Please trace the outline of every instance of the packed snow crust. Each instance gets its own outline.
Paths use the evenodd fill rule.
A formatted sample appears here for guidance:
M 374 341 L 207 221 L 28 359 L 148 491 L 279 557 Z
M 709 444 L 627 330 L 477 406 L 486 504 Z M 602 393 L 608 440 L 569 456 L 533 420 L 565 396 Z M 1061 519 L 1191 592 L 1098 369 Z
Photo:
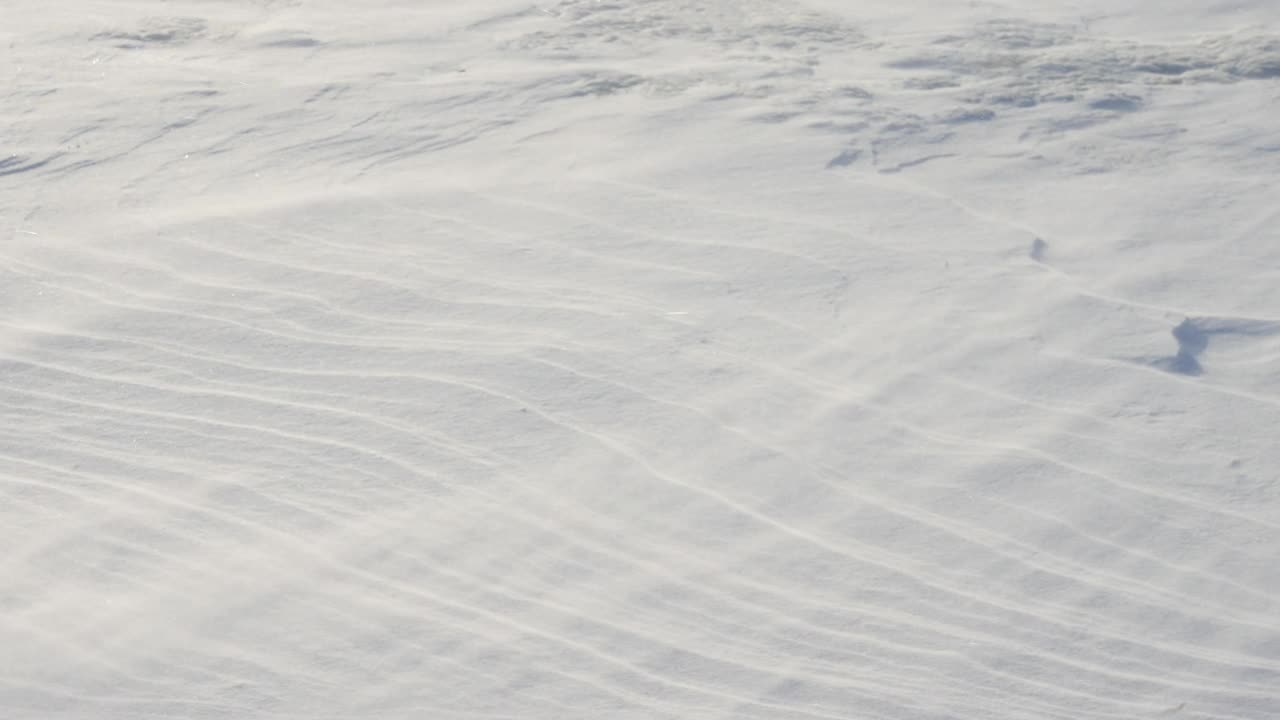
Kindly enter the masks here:
M 184 718 L 847 720 L 1275 720 L 1280 712 L 1280 9 L 1273 0 L 934 2 L 927 0 L 470 0 L 466 2 L 293 0 L 6 0 L 0 43 L 0 719 L 18 720 Z

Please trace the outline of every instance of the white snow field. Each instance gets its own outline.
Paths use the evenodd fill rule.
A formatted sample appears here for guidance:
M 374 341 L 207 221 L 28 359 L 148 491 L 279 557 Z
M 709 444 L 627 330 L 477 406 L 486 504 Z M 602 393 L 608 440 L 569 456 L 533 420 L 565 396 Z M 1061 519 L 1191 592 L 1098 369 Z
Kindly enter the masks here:
M 0 720 L 295 719 L 1274 720 L 1280 717 L 1280 4 L 1273 0 L 1031 0 L 1005 3 L 913 0 L 3 0 L 0 24 Z

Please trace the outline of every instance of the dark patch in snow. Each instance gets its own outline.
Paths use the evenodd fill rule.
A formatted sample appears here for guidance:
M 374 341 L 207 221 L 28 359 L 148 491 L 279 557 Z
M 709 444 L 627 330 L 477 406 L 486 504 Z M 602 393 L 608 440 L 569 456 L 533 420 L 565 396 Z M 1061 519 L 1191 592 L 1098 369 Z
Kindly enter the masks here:
M 787 122 L 797 117 L 801 113 L 793 112 L 771 112 L 756 115 L 751 118 L 754 122 L 766 124 L 779 124 Z
M 1178 353 L 1170 360 L 1169 368 L 1172 372 L 1188 375 L 1201 375 L 1203 369 L 1197 358 L 1208 346 L 1209 337 L 1207 333 L 1188 318 L 1173 329 L 1172 333 L 1178 344 Z
M 832 169 L 840 167 L 846 167 L 857 161 L 861 154 L 861 151 L 856 149 L 849 149 L 842 152 L 830 160 L 825 167 L 828 169 Z
M 267 48 L 308 48 L 318 46 L 322 44 L 320 41 L 310 37 L 302 36 L 295 36 L 265 41 L 260 44 L 260 47 Z
M 1088 106 L 1093 109 L 1115 112 L 1132 112 L 1141 108 L 1143 100 L 1137 96 L 1125 94 L 1110 94 L 1088 102 Z
M 915 78 L 909 78 L 903 82 L 903 86 L 907 89 L 928 91 L 933 90 L 954 88 L 960 85 L 959 81 L 949 76 L 943 75 L 931 76 Z
M 157 45 L 177 45 L 187 43 L 204 35 L 207 31 L 207 23 L 204 19 L 185 17 L 170 17 L 168 18 L 150 18 L 144 21 L 139 29 L 132 31 L 106 31 L 94 35 L 91 39 L 98 40 L 115 41 L 117 47 L 125 49 L 137 49 Z
M 963 108 L 944 113 L 937 118 L 941 123 L 952 125 L 991 121 L 996 117 L 995 112 L 987 108 L 967 109 Z
M 39 160 L 32 161 L 24 156 L 12 155 L 6 158 L 0 159 L 0 176 L 16 175 L 38 169 L 47 165 L 59 156 L 55 155 Z
M 1195 376 L 1205 373 L 1199 357 L 1209 348 L 1213 336 L 1228 335 L 1260 337 L 1280 334 L 1280 322 L 1243 318 L 1217 317 L 1186 318 L 1171 331 L 1179 348 L 1174 356 L 1155 360 L 1154 365 L 1173 373 Z
M 940 153 L 926 156 L 903 162 L 891 167 L 884 168 L 879 171 L 883 174 L 891 174 L 900 172 L 906 169 L 924 164 L 935 160 L 955 157 L 956 153 Z
M 1189 63 L 1164 60 L 1155 60 L 1148 63 L 1142 63 L 1135 65 L 1134 69 L 1139 72 L 1148 73 L 1159 75 L 1172 76 L 1182 75 L 1196 69 L 1200 69 L 1203 65 L 1194 65 Z

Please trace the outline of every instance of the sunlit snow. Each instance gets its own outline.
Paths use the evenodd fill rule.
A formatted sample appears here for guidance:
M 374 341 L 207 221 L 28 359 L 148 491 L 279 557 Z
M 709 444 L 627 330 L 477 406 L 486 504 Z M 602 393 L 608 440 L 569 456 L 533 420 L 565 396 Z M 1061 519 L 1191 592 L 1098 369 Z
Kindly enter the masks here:
M 1280 5 L 1273 0 L 943 2 L 939 0 L 170 0 L 5 0 L 0 21 L 0 720 L 254 719 L 1271 720 L 1280 717 Z

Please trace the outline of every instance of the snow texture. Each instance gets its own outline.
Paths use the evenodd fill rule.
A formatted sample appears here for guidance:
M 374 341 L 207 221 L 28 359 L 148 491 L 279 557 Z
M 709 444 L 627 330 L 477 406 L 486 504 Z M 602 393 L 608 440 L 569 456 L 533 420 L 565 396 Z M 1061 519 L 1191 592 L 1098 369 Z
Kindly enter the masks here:
M 1078 720 L 1275 720 L 1280 706 L 1280 8 L 1273 0 L 1027 0 L 1015 3 L 896 0 L 511 0 L 338 2 L 334 0 L 7 0 L 0 32 L 0 715 L 7 720 L 267 719 Z

